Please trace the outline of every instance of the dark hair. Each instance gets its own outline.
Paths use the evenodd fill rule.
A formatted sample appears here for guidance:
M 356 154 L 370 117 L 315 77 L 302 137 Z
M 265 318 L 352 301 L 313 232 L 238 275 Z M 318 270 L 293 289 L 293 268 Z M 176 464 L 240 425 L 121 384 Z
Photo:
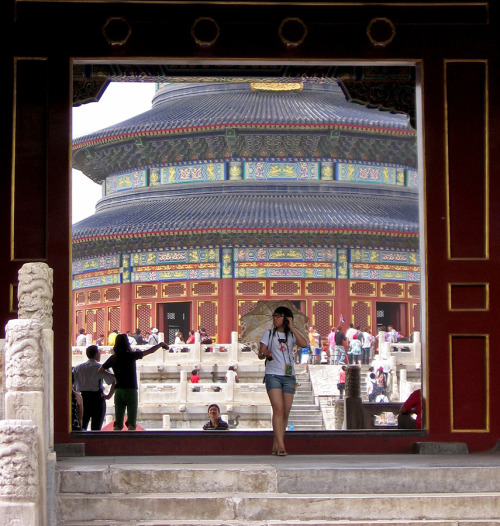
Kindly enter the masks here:
M 137 329 L 136 332 L 136 334 L 141 334 L 141 329 Z
M 286 318 L 294 318 L 293 313 L 288 307 L 284 306 L 280 306 L 276 308 L 275 307 L 274 313 L 284 315 L 286 321 Z M 284 325 L 284 331 L 285 337 L 288 342 L 288 335 L 290 331 L 288 324 L 284 322 L 283 327 Z M 274 334 L 273 332 L 273 336 L 274 338 Z M 275 329 L 273 330 L 276 330 L 276 326 Z
M 117 355 L 123 354 L 130 351 L 130 344 L 128 338 L 126 334 L 118 334 L 116 337 L 115 343 L 113 349 L 114 353 Z
M 99 350 L 97 346 L 95 345 L 91 345 L 86 348 L 86 352 L 87 358 L 92 359 L 98 354 Z
M 345 371 L 347 370 L 345 369 L 347 369 L 345 365 L 344 365 L 340 368 Z
M 371 373 L 370 376 L 371 379 L 375 379 L 376 377 L 374 373 Z
M 192 375 L 196 375 L 197 374 L 197 370 L 195 369 L 193 370 L 192 371 Z
M 219 413 L 220 413 L 220 407 L 216 404 L 214 403 L 209 405 L 207 413 L 208 412 L 209 412 L 212 407 L 216 407 Z
M 293 313 L 288 307 L 284 306 L 280 306 L 276 308 L 275 307 L 274 313 L 277 314 L 282 314 L 286 317 L 294 318 Z
M 82 334 L 85 332 L 83 328 L 79 330 L 79 333 Z

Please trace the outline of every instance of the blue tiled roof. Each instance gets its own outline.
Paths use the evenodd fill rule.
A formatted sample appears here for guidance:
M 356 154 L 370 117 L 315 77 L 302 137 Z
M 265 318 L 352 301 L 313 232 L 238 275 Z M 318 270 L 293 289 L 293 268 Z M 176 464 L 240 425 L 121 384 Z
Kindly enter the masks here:
M 237 229 L 273 229 L 280 228 L 304 230 L 315 229 L 328 229 L 369 230 L 375 232 L 418 233 L 418 199 L 396 198 L 338 194 L 317 195 L 231 195 L 219 194 L 156 199 L 146 198 L 133 200 L 102 210 L 73 226 L 73 239 L 157 232 L 183 232 L 187 231 Z
M 335 81 L 319 83 L 305 83 L 302 91 L 291 92 L 273 91 L 252 91 L 250 83 L 198 84 L 171 84 L 160 89 L 154 97 L 152 109 L 125 121 L 74 140 L 73 145 L 77 147 L 84 143 L 109 139 L 111 137 L 142 133 L 159 133 L 163 131 L 178 131 L 194 128 L 204 128 L 212 126 L 271 125 L 293 125 L 297 126 L 314 125 L 332 126 L 337 125 L 366 127 L 368 128 L 407 131 L 412 131 L 407 115 L 378 110 L 347 102 L 341 89 Z

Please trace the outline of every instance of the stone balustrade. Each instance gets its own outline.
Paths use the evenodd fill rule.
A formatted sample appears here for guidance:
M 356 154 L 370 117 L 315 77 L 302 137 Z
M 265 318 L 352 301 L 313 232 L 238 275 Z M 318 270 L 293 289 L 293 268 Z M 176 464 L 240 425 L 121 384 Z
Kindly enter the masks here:
M 226 366 L 237 364 L 256 364 L 261 363 L 256 354 L 246 346 L 238 342 L 237 332 L 232 332 L 232 341 L 228 344 L 224 343 L 204 345 L 199 342 L 192 344 L 171 345 L 169 350 L 159 350 L 147 356 L 142 360 L 142 364 L 159 366 L 192 365 L 200 367 L 217 365 L 220 366 Z M 74 346 L 73 351 L 72 363 L 74 367 L 87 360 L 85 352 L 85 347 L 78 347 Z M 101 362 L 104 362 L 112 352 L 112 346 L 101 346 Z M 150 344 L 143 346 L 137 346 L 133 349 L 142 350 L 150 348 Z

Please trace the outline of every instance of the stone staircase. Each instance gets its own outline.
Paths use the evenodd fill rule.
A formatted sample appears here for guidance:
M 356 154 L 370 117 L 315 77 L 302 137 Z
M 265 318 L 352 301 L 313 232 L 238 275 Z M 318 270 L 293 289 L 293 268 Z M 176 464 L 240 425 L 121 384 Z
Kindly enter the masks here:
M 293 430 L 302 431 L 311 431 L 324 430 L 323 418 L 319 406 L 315 402 L 311 384 L 308 374 L 300 374 L 296 377 L 299 385 L 294 396 L 293 404 L 290 413 L 288 421 L 290 426 L 293 422 L 294 427 Z
M 496 455 L 479 455 L 441 456 L 433 455 L 335 456 L 329 455 L 274 457 L 270 456 L 205 457 L 88 457 L 58 460 L 56 470 L 56 504 L 50 526 L 89 526 L 240 525 L 317 525 L 358 526 L 370 524 L 440 526 L 482 526 L 499 524 L 500 510 L 500 457 Z

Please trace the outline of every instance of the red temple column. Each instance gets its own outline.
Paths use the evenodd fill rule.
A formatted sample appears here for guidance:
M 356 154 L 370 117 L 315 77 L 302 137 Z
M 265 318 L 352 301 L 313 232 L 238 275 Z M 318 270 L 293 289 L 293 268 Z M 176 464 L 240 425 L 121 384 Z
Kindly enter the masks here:
M 129 330 L 134 333 L 136 329 L 134 297 L 133 296 L 134 285 L 130 283 L 122 285 L 121 290 L 121 301 L 120 324 L 120 328 L 123 333 Z

